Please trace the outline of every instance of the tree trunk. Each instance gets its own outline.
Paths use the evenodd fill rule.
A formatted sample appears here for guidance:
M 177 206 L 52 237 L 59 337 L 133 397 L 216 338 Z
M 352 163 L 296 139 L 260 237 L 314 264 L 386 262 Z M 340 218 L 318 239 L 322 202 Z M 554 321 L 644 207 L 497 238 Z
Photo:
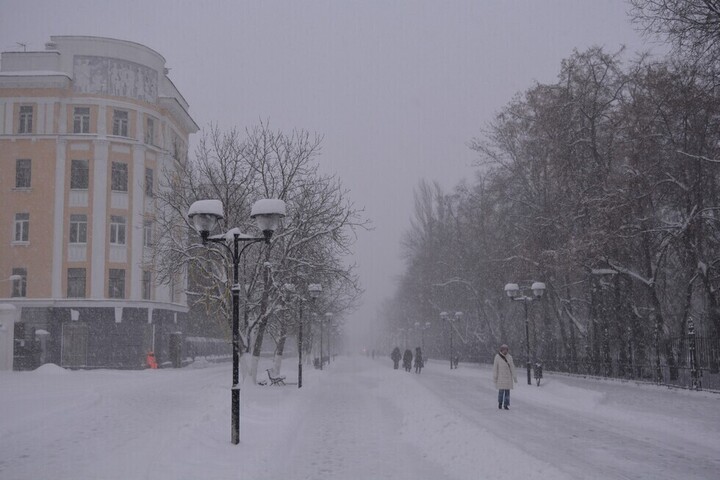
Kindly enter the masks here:
M 263 267 L 263 291 L 260 304 L 259 321 L 257 327 L 257 334 L 254 340 L 253 353 L 252 351 L 253 360 L 251 364 L 251 369 L 250 373 L 252 377 L 253 383 L 257 383 L 257 371 L 265 332 L 268 322 L 268 318 L 267 314 L 268 306 L 269 293 L 271 281 L 269 270 L 267 267 Z M 265 255 L 264 264 L 268 263 L 270 258 L 270 248 L 265 250 Z
M 284 348 L 287 337 L 287 326 L 286 322 L 281 322 L 280 327 L 280 333 L 275 353 L 273 364 L 273 371 L 275 375 L 280 375 L 284 351 Z

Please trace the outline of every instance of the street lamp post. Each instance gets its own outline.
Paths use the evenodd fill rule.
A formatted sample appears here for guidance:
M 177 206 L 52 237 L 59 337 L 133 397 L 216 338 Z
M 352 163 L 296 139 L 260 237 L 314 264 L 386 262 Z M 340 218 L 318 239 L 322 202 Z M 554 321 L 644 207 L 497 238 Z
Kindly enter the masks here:
M 440 313 L 441 320 L 448 325 L 449 331 L 450 353 L 450 368 L 452 369 L 457 367 L 457 366 L 454 360 L 453 332 L 453 322 L 461 319 L 464 313 L 460 311 L 455 312 L 451 318 L 448 313 L 444 311 Z
M 261 242 L 269 244 L 274 232 L 279 226 L 280 221 L 285 215 L 285 204 L 282 200 L 274 199 L 265 199 L 257 201 L 253 206 L 250 215 L 256 222 L 257 226 L 263 233 L 263 237 L 252 237 L 242 233 L 238 228 L 233 228 L 225 234 L 213 236 L 209 235 L 219 220 L 224 218 L 222 202 L 218 200 L 200 200 L 193 203 L 187 213 L 196 231 L 201 235 L 203 246 L 209 242 L 219 244 L 226 248 L 231 255 L 233 264 L 232 307 L 232 354 L 233 367 L 231 395 L 231 444 L 239 444 L 239 406 L 240 402 L 239 389 L 239 345 L 240 341 L 239 328 L 239 262 L 246 248 L 253 244 Z M 239 249 L 240 242 L 245 242 L 243 248 Z M 231 241 L 233 245 L 232 250 L 227 243 Z
M 8 277 L 8 278 L 0 280 L 0 282 L 5 282 L 5 281 L 9 282 L 13 282 L 13 290 L 15 289 L 15 285 L 14 282 L 21 281 L 22 281 L 23 277 L 22 276 L 17 274 L 13 274 Z
M 415 325 L 414 323 L 416 329 L 420 330 L 421 334 L 421 348 L 424 353 L 425 347 L 424 342 L 425 334 L 425 330 L 426 330 L 431 327 L 431 323 L 428 321 L 423 325 L 419 322 L 415 322 Z
M 313 311 L 315 307 L 315 301 L 320 295 L 322 291 L 322 284 L 308 284 L 308 291 L 311 299 L 312 305 Z M 321 338 L 321 358 L 322 356 L 322 336 Z M 300 376 L 301 374 L 302 368 L 300 364 Z M 321 370 L 322 368 L 322 357 L 321 359 Z M 302 334 L 300 332 L 300 337 Z M 302 324 L 301 327 L 302 329 Z
M 504 289 L 508 297 L 514 301 L 522 301 L 524 306 L 526 338 L 526 357 L 527 379 L 528 385 L 531 385 L 531 368 L 530 351 L 529 328 L 528 303 L 541 298 L 546 288 L 544 283 L 540 282 L 534 282 L 530 288 L 532 290 L 533 296 L 522 293 L 528 289 L 526 288 L 521 289 L 516 283 L 509 283 L 505 285 Z
M 315 309 L 315 299 L 321 295 L 322 291 L 322 286 L 318 283 L 311 283 L 308 287 L 308 292 L 310 295 L 310 300 L 312 304 L 313 309 Z M 298 340 L 300 347 L 300 363 L 298 363 L 298 388 L 302 387 L 302 318 L 300 321 L 300 329 L 298 335 Z
M 331 343 L 332 327 L 333 327 L 332 323 L 332 319 L 333 315 L 332 312 L 326 312 L 325 315 L 326 323 L 328 328 L 327 335 L 327 346 L 328 360 L 328 364 L 330 364 L 332 355 L 331 350 Z
M 698 365 L 696 353 L 696 333 L 693 318 L 688 318 L 688 328 L 689 350 L 690 362 L 691 384 L 691 390 L 701 390 L 701 381 L 700 379 L 701 373 L 698 369 Z

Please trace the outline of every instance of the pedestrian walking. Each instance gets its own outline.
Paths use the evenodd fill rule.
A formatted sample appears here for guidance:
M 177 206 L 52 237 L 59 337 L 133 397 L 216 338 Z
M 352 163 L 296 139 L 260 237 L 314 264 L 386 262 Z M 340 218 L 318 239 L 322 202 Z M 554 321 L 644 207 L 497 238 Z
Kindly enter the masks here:
M 415 373 L 419 374 L 424 365 L 424 359 L 420 347 L 416 347 L 415 356 L 415 364 L 414 362 L 415 369 Z
M 408 372 L 411 372 L 412 368 L 412 363 L 413 355 L 411 350 L 410 349 L 406 349 L 403 355 L 403 365 L 404 369 Z
M 400 349 L 396 346 L 393 350 L 391 354 L 391 358 L 393 361 L 394 365 L 394 369 L 398 369 L 399 368 L 399 364 L 401 357 Z
M 510 398 L 510 392 L 517 380 L 512 356 L 508 353 L 509 349 L 507 345 L 503 344 L 499 349 L 499 352 L 495 355 L 493 367 L 493 380 L 498 391 L 498 408 L 501 409 L 509 410 Z

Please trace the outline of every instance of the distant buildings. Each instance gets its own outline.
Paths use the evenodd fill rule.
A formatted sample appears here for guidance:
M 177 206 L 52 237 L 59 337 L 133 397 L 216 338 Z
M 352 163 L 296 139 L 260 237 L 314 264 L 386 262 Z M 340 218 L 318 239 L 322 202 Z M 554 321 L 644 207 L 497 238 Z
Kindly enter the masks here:
M 22 310 L 21 322 L 16 329 L 16 366 L 29 368 L 40 359 L 70 367 L 141 367 L 148 351 L 154 351 L 159 362 L 168 361 L 177 331 L 182 331 L 188 309 L 184 292 L 186 278 L 177 278 L 170 286 L 156 283 L 149 249 L 153 244 L 154 195 L 162 171 L 172 168 L 180 154 L 186 152 L 189 136 L 199 129 L 188 113 L 188 104 L 168 77 L 163 56 L 138 43 L 104 38 L 80 36 L 54 36 L 43 51 L 3 52 L 0 61 L 0 288 L 0 303 L 11 303 Z

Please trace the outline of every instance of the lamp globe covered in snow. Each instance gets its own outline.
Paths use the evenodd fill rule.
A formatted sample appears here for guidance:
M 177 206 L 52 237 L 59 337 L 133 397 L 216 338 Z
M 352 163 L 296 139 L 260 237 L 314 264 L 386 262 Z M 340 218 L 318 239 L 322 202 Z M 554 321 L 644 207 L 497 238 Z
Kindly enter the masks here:
M 223 206 L 221 200 L 198 200 L 192 204 L 188 211 L 188 217 L 196 231 L 201 235 L 203 245 L 213 243 L 221 245 L 229 252 L 233 263 L 232 306 L 232 327 L 233 373 L 231 393 L 231 441 L 234 445 L 239 443 L 239 406 L 240 402 L 239 369 L 240 346 L 239 323 L 239 266 L 240 260 L 246 248 L 253 244 L 262 242 L 269 244 L 274 232 L 279 228 L 281 219 L 286 215 L 285 203 L 278 199 L 265 199 L 257 201 L 253 206 L 250 215 L 255 221 L 264 236 L 258 237 L 250 236 L 240 232 L 239 228 L 233 228 L 222 235 L 210 236 L 210 232 L 215 228 L 219 220 L 224 218 Z M 238 248 L 241 241 L 245 244 L 242 249 Z

